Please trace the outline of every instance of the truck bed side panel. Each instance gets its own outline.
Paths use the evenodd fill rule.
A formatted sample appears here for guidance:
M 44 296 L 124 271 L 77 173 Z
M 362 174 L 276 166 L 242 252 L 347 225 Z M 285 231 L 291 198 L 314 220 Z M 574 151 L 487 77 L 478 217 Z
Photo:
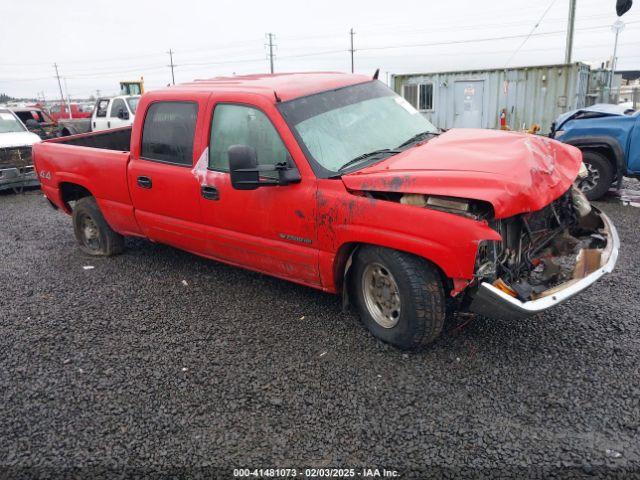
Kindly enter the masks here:
M 96 199 L 107 221 L 113 229 L 120 233 L 130 235 L 142 235 L 135 219 L 133 207 L 128 189 L 127 178 L 127 166 L 130 152 L 108 150 L 81 146 L 54 141 L 39 143 L 34 150 L 34 161 L 44 192 L 57 206 L 70 213 L 69 206 L 62 200 L 62 186 L 66 183 L 76 184 L 88 190 Z

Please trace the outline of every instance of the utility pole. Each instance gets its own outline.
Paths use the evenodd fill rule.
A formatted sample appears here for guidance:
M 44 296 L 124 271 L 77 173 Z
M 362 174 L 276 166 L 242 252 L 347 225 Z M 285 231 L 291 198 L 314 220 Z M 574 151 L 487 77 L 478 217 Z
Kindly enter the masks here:
M 269 50 L 268 57 L 269 55 L 270 67 L 270 73 L 273 74 L 274 72 L 274 46 L 275 46 L 273 42 L 276 36 L 272 33 L 267 33 L 268 43 L 267 45 Z
M 612 29 L 615 33 L 615 39 L 613 55 L 611 63 L 611 71 L 609 79 L 609 96 L 611 102 L 611 93 L 612 83 L 615 72 L 617 61 L 617 53 L 618 41 L 619 33 L 624 29 L 625 25 L 619 18 L 612 26 Z
M 351 73 L 354 73 L 354 51 L 355 53 L 354 46 L 354 35 L 355 33 L 352 27 L 349 32 L 350 36 L 350 47 L 351 67 Z
M 567 32 L 566 44 L 565 55 L 565 64 L 570 64 L 572 60 L 572 53 L 574 32 L 575 22 L 576 0 L 570 0 L 568 21 Z
M 100 98 L 100 95 L 101 91 L 102 90 L 98 89 L 96 91 L 96 99 Z
M 167 53 L 169 54 L 170 58 L 170 64 L 172 79 L 172 84 L 175 85 L 174 69 L 173 56 L 173 52 L 171 48 Z
M 54 67 L 56 74 L 56 76 L 59 87 L 61 102 L 62 105 L 64 105 L 64 95 L 63 93 L 59 75 L 57 63 L 54 63 Z
M 64 82 L 67 100 L 68 114 L 68 118 L 71 119 L 72 119 L 72 114 L 71 110 L 70 97 L 68 88 L 66 78 L 64 78 Z

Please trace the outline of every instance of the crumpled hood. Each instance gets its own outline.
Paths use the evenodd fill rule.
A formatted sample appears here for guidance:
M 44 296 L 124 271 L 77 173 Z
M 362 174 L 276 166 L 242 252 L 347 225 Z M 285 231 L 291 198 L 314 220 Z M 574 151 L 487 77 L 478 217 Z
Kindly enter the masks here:
M 474 129 L 453 129 L 421 145 L 416 146 L 376 164 L 353 173 L 341 177 L 347 189 L 363 191 L 387 191 L 439 195 L 481 200 L 492 203 L 497 218 L 509 217 L 520 213 L 540 210 L 568 190 L 578 174 L 582 158 L 581 152 L 574 147 L 546 138 L 521 133 Z
M 31 132 L 24 131 L 22 132 L 14 132 L 0 133 L 0 148 L 17 147 L 31 146 L 35 143 L 42 141 L 39 136 Z
M 553 122 L 552 129 L 554 131 L 560 130 L 569 120 L 580 117 L 595 118 L 613 116 L 624 116 L 634 111 L 632 108 L 627 108 L 621 105 L 609 104 L 595 104 L 595 105 L 578 109 L 563 113 Z

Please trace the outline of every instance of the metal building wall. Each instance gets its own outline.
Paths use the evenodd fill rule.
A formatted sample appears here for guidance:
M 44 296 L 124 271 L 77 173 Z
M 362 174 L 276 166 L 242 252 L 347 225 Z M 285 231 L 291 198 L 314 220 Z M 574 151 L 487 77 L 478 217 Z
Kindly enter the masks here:
M 391 80 L 392 87 L 397 93 L 402 94 L 402 85 L 433 83 L 434 89 L 433 110 L 421 112 L 433 123 L 440 128 L 452 128 L 456 126 L 455 109 L 455 82 L 483 81 L 484 86 L 481 128 L 499 128 L 499 116 L 503 108 L 507 108 L 507 123 L 513 129 L 521 129 L 524 123 L 527 129 L 534 123 L 540 124 L 543 133 L 548 132 L 552 121 L 560 114 L 569 110 L 584 107 L 589 81 L 589 68 L 586 64 L 577 63 L 565 65 L 555 65 L 518 68 L 418 74 L 394 75 Z

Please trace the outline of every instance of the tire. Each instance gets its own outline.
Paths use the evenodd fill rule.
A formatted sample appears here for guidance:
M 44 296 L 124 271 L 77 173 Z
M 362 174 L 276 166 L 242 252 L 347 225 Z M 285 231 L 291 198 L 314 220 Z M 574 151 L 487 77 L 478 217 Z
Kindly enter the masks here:
M 583 160 L 589 173 L 588 178 L 578 181 L 578 186 L 584 193 L 588 200 L 592 201 L 600 198 L 608 191 L 612 184 L 615 175 L 611 164 L 605 156 L 595 151 L 587 150 L 583 152 Z
M 359 250 L 355 259 L 350 280 L 351 293 L 363 323 L 374 336 L 401 349 L 415 349 L 425 346 L 440 335 L 445 318 L 445 299 L 441 279 L 436 269 L 423 259 L 406 253 L 380 247 L 365 246 Z
M 94 197 L 83 197 L 77 201 L 74 207 L 72 217 L 75 236 L 81 250 L 88 255 L 97 256 L 112 256 L 121 253 L 124 249 L 124 237 L 112 230 L 104 218 L 98 206 Z

